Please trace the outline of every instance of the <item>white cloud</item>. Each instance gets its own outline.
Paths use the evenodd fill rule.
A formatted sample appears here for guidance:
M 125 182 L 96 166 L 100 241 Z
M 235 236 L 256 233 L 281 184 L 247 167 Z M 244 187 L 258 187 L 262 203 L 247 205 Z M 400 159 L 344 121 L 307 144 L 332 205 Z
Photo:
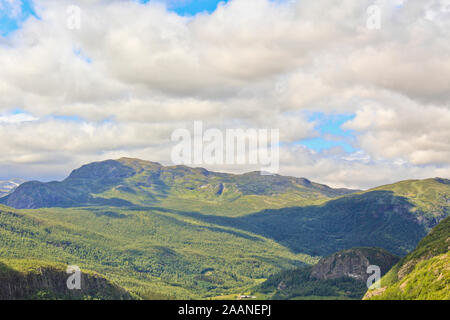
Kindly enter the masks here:
M 31 115 L 23 113 L 16 113 L 14 114 L 8 114 L 0 115 L 0 124 L 5 123 L 11 124 L 12 123 L 20 123 L 25 122 L 38 120 L 39 119 Z
M 450 108 L 450 37 L 449 0 L 403 1 L 401 6 L 391 1 L 377 1 L 382 10 L 381 31 L 366 29 L 367 8 L 373 1 L 345 0 L 338 4 L 333 0 L 315 1 L 233 0 L 210 15 L 204 14 L 186 18 L 167 11 L 159 1 L 143 5 L 135 1 L 78 1 L 81 11 L 81 30 L 69 30 L 66 26 L 68 0 L 34 0 L 35 8 L 40 19 L 31 17 L 12 36 L 0 39 L 0 143 L 2 147 L 0 166 L 11 175 L 25 171 L 34 176 L 52 176 L 52 170 L 45 168 L 44 163 L 55 163 L 53 174 L 60 177 L 75 165 L 101 158 L 123 155 L 136 156 L 163 162 L 169 159 L 171 130 L 203 119 L 208 127 L 280 128 L 283 143 L 289 143 L 283 153 L 282 173 L 297 174 L 336 185 L 365 186 L 406 178 L 448 173 L 450 158 L 449 112 Z M 315 136 L 314 124 L 307 121 L 304 111 L 319 111 L 325 113 L 355 113 L 357 117 L 344 127 L 355 131 L 358 152 L 350 155 L 337 149 L 317 154 L 290 144 L 294 141 Z M 11 110 L 23 110 L 23 115 L 13 115 Z M 64 117 L 76 117 L 78 121 L 67 121 Z
M 392 159 L 402 159 L 416 165 L 423 165 L 430 164 L 441 165 L 449 163 L 450 155 L 450 109 L 429 106 L 425 107 L 413 104 L 387 107 L 380 106 L 364 107 L 356 112 L 356 118 L 345 124 L 344 128 L 358 130 L 362 134 L 358 137 L 361 147 L 372 155 Z

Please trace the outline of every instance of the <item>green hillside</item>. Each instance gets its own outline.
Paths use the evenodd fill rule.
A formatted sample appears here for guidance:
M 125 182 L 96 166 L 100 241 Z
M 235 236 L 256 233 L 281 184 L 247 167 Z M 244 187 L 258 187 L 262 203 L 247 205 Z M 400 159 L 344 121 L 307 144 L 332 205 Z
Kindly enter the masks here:
M 306 300 L 319 299 L 348 300 L 350 299 L 357 300 L 361 299 L 367 290 L 366 283 L 368 277 L 367 268 L 370 264 L 379 266 L 382 274 L 385 274 L 399 259 L 399 258 L 382 249 L 374 248 L 354 248 L 338 252 L 322 259 L 316 265 L 290 270 L 286 270 L 271 276 L 268 280 L 254 288 L 252 293 L 258 297 L 264 297 L 275 300 L 297 299 Z
M 101 276 L 91 271 L 83 270 L 81 276 L 80 289 L 70 290 L 67 287 L 67 280 L 70 275 L 66 273 L 67 269 L 66 265 L 59 263 L 53 263 L 34 260 L 0 259 L 0 300 L 89 300 L 129 300 L 134 298 L 127 291 L 105 279 Z
M 435 179 L 407 181 L 366 191 L 335 189 L 300 178 L 277 176 L 264 176 L 257 172 L 239 175 L 211 172 L 204 169 L 181 166 L 165 167 L 157 163 L 126 158 L 88 164 L 74 171 L 64 181 L 44 183 L 34 181 L 23 184 L 0 202 L 20 209 L 0 205 L 0 258 L 41 260 L 76 265 L 96 272 L 141 298 L 210 298 L 233 295 L 244 292 L 278 272 L 315 264 L 320 258 L 341 250 L 357 247 L 379 247 L 401 256 L 410 252 L 432 227 L 449 214 L 450 180 Z
M 18 211 L 7 207 L 0 207 L 0 258 L 33 259 L 57 262 L 67 265 L 77 265 L 83 269 L 94 270 L 122 287 L 144 299 L 191 298 L 210 297 L 235 293 L 244 288 L 253 286 L 270 275 L 281 270 L 316 262 L 317 259 L 304 254 L 294 254 L 284 247 L 269 239 L 240 230 L 210 224 L 173 213 L 154 210 L 129 210 L 107 207 L 68 209 L 42 209 Z
M 258 172 L 237 175 L 213 172 L 200 168 L 191 168 L 184 166 L 165 167 L 157 163 L 135 159 L 122 158 L 118 160 L 110 160 L 88 164 L 74 171 L 64 181 L 44 183 L 33 181 L 22 184 L 11 194 L 0 200 L 5 205 L 19 209 L 32 209 L 46 207 L 77 207 L 90 205 L 135 206 L 161 206 L 167 208 L 198 211 L 210 214 L 222 214 L 233 216 L 254 212 L 268 208 L 281 208 L 286 206 L 319 203 L 331 198 L 354 192 L 346 189 L 333 189 L 327 186 L 315 183 L 303 178 L 286 177 L 277 175 L 262 175 Z
M 378 300 L 409 300 L 416 299 L 423 300 L 434 299 L 432 300 L 441 299 L 450 300 L 450 218 L 446 218 L 437 226 L 418 244 L 417 248 L 404 258 L 389 271 L 381 280 L 381 288 L 377 289 L 372 289 L 367 292 L 364 298 Z
M 392 192 L 394 196 L 406 198 L 412 206 L 411 211 L 415 220 L 425 225 L 429 228 L 432 228 L 437 225 L 442 218 L 450 215 L 450 179 L 434 178 L 435 179 L 401 181 L 394 184 L 383 186 L 373 189 L 374 191 L 379 190 Z
M 209 217 L 208 220 L 241 228 L 252 232 L 259 233 L 288 247 L 295 252 L 303 252 L 315 256 L 325 256 L 343 249 L 362 246 L 383 248 L 397 255 L 404 255 L 414 249 L 419 241 L 425 236 L 434 225 L 450 214 L 450 185 L 449 180 L 437 179 L 406 181 L 396 184 L 378 188 L 329 200 L 322 204 L 263 211 L 234 219 Z

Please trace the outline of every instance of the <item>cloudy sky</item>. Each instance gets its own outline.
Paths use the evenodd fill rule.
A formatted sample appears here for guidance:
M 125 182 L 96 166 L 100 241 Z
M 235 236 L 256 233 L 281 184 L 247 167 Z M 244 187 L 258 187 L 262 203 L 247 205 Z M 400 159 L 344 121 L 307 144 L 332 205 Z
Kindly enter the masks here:
M 18 177 L 28 179 L 62 179 L 73 169 L 87 162 L 129 156 L 170 164 L 171 134 L 175 129 L 192 126 L 194 120 L 201 120 L 209 128 L 278 128 L 281 136 L 280 173 L 304 177 L 333 186 L 367 188 L 404 179 L 450 176 L 450 0 L 345 0 L 338 3 L 334 0 L 232 0 L 225 2 L 206 0 L 129 1 L 125 0 L 0 0 L 0 179 Z M 380 29 L 367 28 L 373 12 L 367 9 L 375 4 L 380 10 Z M 72 4 L 80 8 L 80 28 L 76 27 Z M 207 167 L 211 169 L 242 171 L 244 167 Z

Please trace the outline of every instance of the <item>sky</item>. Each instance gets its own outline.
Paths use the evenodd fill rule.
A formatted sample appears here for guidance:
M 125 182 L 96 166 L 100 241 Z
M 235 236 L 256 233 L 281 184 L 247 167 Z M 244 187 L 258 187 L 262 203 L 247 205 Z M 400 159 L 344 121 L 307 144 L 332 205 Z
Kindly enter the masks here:
M 305 177 L 331 186 L 365 189 L 402 180 L 436 177 L 450 178 L 450 16 L 450 0 L 344 0 L 338 5 L 332 0 L 315 1 L 311 0 L 149 0 L 0 0 L 0 179 L 20 178 L 44 180 L 62 179 L 81 164 L 126 156 L 171 164 L 171 133 L 178 128 L 191 128 L 195 120 L 202 120 L 206 128 L 272 128 L 281 130 L 280 174 Z M 255 169 L 250 166 L 204 165 L 207 169 L 234 172 L 243 172 Z M 373 18 L 367 8 L 375 4 L 379 8 L 380 28 L 368 28 L 368 20 Z M 74 19 L 73 4 L 79 8 L 79 20 Z

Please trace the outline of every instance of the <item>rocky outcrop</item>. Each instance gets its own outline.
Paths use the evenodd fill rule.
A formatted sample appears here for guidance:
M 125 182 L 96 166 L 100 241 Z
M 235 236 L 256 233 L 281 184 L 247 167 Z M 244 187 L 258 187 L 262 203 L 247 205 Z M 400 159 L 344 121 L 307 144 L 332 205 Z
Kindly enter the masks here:
M 325 280 L 328 279 L 336 279 L 344 277 L 347 277 L 362 281 L 366 281 L 371 274 L 367 273 L 367 267 L 371 265 L 375 265 L 379 267 L 382 275 L 389 271 L 392 266 L 399 261 L 399 257 L 392 254 L 385 250 L 376 248 L 355 248 L 341 251 L 320 260 L 318 264 L 313 267 L 311 274 L 312 278 Z
M 31 270 L 19 271 L 12 268 L 8 265 L 0 261 L 0 300 L 29 300 L 53 299 L 76 300 L 86 299 L 127 300 L 132 299 L 132 295 L 124 289 L 112 283 L 98 274 L 82 272 L 81 277 L 81 289 L 69 290 L 67 286 L 67 280 L 70 276 L 62 267 L 47 265 L 37 266 Z

